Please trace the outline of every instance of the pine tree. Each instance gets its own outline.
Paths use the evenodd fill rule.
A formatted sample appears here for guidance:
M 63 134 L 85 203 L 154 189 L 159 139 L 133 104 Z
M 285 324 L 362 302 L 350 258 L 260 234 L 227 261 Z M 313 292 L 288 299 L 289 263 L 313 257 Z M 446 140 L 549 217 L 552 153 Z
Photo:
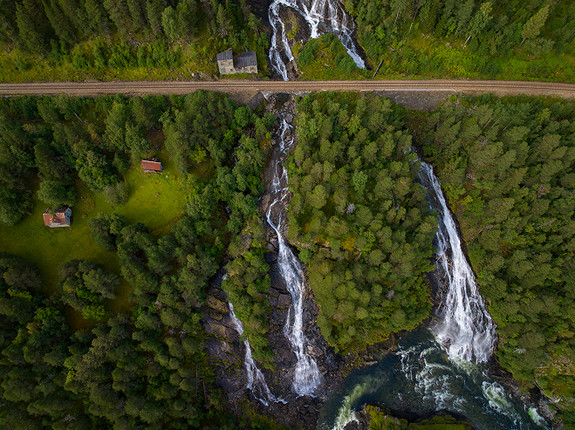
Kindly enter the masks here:
M 104 0 L 103 4 L 107 11 L 116 28 L 120 33 L 125 34 L 129 33 L 133 30 L 129 12 L 128 7 L 124 0 Z
M 78 38 L 83 38 L 89 35 L 90 25 L 87 12 L 86 12 L 84 0 L 58 0 L 59 3 L 62 10 L 68 17 L 74 27 L 73 31 Z
M 70 45 L 74 44 L 77 40 L 73 30 L 74 27 L 69 19 L 60 7 L 57 0 L 42 0 L 46 16 L 59 39 Z
M 536 38 L 540 33 L 541 29 L 545 23 L 547 19 L 549 12 L 550 5 L 545 5 L 533 16 L 524 24 L 521 34 L 523 38 L 521 45 L 528 39 Z
M 169 38 L 173 40 L 178 39 L 180 35 L 178 31 L 176 11 L 170 6 L 163 10 L 161 21 L 162 21 L 162 27 L 165 35 Z
M 144 5 L 142 0 L 127 0 L 127 5 L 129 10 L 132 23 L 132 28 L 136 31 L 140 30 L 146 27 L 147 24 L 146 19 L 146 14 L 144 9 L 145 5 Z
M 489 1 L 481 4 L 480 9 L 476 13 L 471 20 L 469 27 L 469 32 L 468 37 L 465 42 L 466 46 L 471 38 L 477 36 L 483 29 L 492 19 L 491 15 L 492 3 Z
M 16 21 L 19 32 L 19 38 L 24 48 L 30 52 L 48 51 L 48 41 L 53 35 L 51 31 L 50 26 L 43 14 L 44 10 L 42 4 L 35 0 L 23 0 L 16 8 Z
M 153 34 L 158 35 L 162 32 L 162 13 L 165 7 L 162 0 L 148 0 L 146 4 L 146 13 L 150 28 Z
M 14 17 L 16 10 L 16 6 L 14 2 L 9 0 L 0 0 L 0 38 L 6 41 L 11 42 L 16 40 L 18 36 L 18 28 L 14 19 Z
M 466 27 L 468 23 L 474 8 L 475 4 L 474 0 L 468 0 L 465 2 L 460 4 L 458 8 L 455 13 L 458 22 L 457 27 L 455 34 L 462 30 Z
M 109 34 L 109 28 L 110 22 L 107 14 L 102 4 L 99 0 L 85 0 L 85 7 L 88 25 L 89 29 L 95 34 L 99 35 L 104 34 Z

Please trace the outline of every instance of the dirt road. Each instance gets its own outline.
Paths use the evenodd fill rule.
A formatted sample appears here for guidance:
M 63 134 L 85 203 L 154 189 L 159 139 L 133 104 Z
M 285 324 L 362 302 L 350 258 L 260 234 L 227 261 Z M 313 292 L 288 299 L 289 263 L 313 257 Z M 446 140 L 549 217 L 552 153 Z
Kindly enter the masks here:
M 131 82 L 80 82 L 34 83 L 0 84 L 0 96 L 21 95 L 51 95 L 63 93 L 76 96 L 93 96 L 107 94 L 141 95 L 148 94 L 185 94 L 201 89 L 235 94 L 239 93 L 254 94 L 260 91 L 392 91 L 407 91 L 485 93 L 493 93 L 499 95 L 545 95 L 571 98 L 575 97 L 575 84 L 515 81 L 474 81 L 452 80 L 358 81 L 288 81 L 220 80 L 218 81 L 153 81 Z

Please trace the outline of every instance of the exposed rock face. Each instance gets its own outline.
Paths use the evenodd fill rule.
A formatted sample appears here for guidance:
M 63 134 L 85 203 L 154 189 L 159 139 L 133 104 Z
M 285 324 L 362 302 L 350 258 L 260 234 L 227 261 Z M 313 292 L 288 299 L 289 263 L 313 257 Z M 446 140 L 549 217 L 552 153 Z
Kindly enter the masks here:
M 215 276 L 206 301 L 204 328 L 213 336 L 207 343 L 207 352 L 219 362 L 216 372 L 219 385 L 226 394 L 231 409 L 239 415 L 245 415 L 246 401 L 257 413 L 272 417 L 277 423 L 290 428 L 311 429 L 316 427 L 319 412 L 326 398 L 355 365 L 362 364 L 380 356 L 381 345 L 371 348 L 360 355 L 339 356 L 328 344 L 316 324 L 319 310 L 314 300 L 313 293 L 308 285 L 304 295 L 303 331 L 306 338 L 305 353 L 313 357 L 323 378 L 322 382 L 314 392 L 314 397 L 306 396 L 297 397 L 293 389 L 294 370 L 297 360 L 284 330 L 289 310 L 292 305 L 291 296 L 279 271 L 277 260 L 278 245 L 276 233 L 267 225 L 267 252 L 264 256 L 270 267 L 271 286 L 267 296 L 272 310 L 269 320 L 268 336 L 274 358 L 273 371 L 259 366 L 272 393 L 287 403 L 272 403 L 267 407 L 262 404 L 246 389 L 246 378 L 243 360 L 245 353 L 244 346 L 233 326 L 229 314 L 226 295 L 220 288 L 223 273 Z M 295 114 L 295 102 L 292 96 L 285 94 L 267 94 L 268 103 L 265 111 L 273 112 L 282 118 L 293 121 Z M 269 191 L 276 163 L 280 158 L 280 151 L 276 142 L 266 168 L 266 192 L 261 200 L 259 210 L 264 219 L 270 205 Z M 282 205 L 273 205 L 273 211 L 281 211 L 284 220 L 289 197 Z M 278 214 L 274 212 L 274 220 Z
M 304 333 L 307 339 L 306 353 L 314 357 L 325 380 L 316 390 L 315 397 L 305 396 L 297 397 L 292 386 L 294 369 L 297 361 L 288 339 L 284 333 L 284 328 L 292 301 L 291 296 L 279 271 L 277 263 L 277 236 L 268 225 L 268 252 L 265 257 L 270 267 L 271 287 L 268 294 L 268 298 L 272 311 L 269 320 L 269 328 L 268 335 L 274 358 L 274 367 L 273 372 L 260 366 L 272 394 L 288 403 L 273 403 L 266 407 L 261 403 L 246 389 L 246 377 L 243 365 L 244 346 L 233 326 L 229 314 L 226 296 L 220 287 L 223 274 L 215 275 L 206 302 L 204 328 L 213 336 L 207 343 L 208 353 L 218 360 L 219 365 L 216 371 L 219 385 L 227 395 L 231 407 L 237 414 L 242 414 L 246 400 L 256 412 L 273 417 L 278 423 L 291 428 L 315 428 L 320 409 L 327 394 L 337 377 L 341 362 L 323 337 L 315 323 L 319 311 L 308 288 L 304 299 Z M 293 121 L 295 112 L 295 102 L 292 96 L 282 95 L 268 95 L 269 101 L 266 110 L 276 113 Z M 267 168 L 266 174 L 268 189 L 271 175 L 268 169 L 276 167 L 279 155 L 279 148 L 273 148 Z M 264 194 L 260 207 L 260 212 L 263 216 L 269 208 L 269 198 Z M 274 210 L 283 211 L 284 216 L 289 199 L 285 199 L 285 205 L 275 205 Z

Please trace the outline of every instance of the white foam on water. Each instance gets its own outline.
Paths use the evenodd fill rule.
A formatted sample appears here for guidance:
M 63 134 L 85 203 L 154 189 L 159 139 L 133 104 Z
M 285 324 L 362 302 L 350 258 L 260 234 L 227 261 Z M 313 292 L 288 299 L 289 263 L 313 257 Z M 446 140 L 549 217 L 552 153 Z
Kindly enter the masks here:
M 430 326 L 447 350 L 450 356 L 468 361 L 487 362 L 492 355 L 496 342 L 495 326 L 486 308 L 484 301 L 479 292 L 472 269 L 468 263 L 462 248 L 455 222 L 449 210 L 438 180 L 435 176 L 432 168 L 429 164 L 421 162 L 420 176 L 431 195 L 436 198 L 440 208 L 439 219 L 439 229 L 436 237 L 438 246 L 437 253 L 436 269 L 448 279 L 448 292 L 438 307 L 439 320 Z
M 286 59 L 288 63 L 294 61 L 294 57 L 290 47 L 284 23 L 280 17 L 280 7 L 289 8 L 300 15 L 308 25 L 311 38 L 317 38 L 326 32 L 335 34 L 340 40 L 350 56 L 359 68 L 365 68 L 365 64 L 358 52 L 353 40 L 354 23 L 338 0 L 310 0 L 284 0 L 274 0 L 268 11 L 268 17 L 273 30 L 269 55 L 271 65 L 285 81 L 289 80 Z
M 520 418 L 514 410 L 510 400 L 504 388 L 499 383 L 484 381 L 482 384 L 482 391 L 485 397 L 488 401 L 490 407 L 496 411 L 509 417 L 517 423 Z
M 539 414 L 536 408 L 532 407 L 528 408 L 527 412 L 532 421 L 536 424 L 540 426 L 546 426 L 546 422 L 543 417 Z
M 274 396 L 267 385 L 264 375 L 262 373 L 255 363 L 252 357 L 252 350 L 248 340 L 247 339 L 243 341 L 245 348 L 245 355 L 244 362 L 246 370 L 247 379 L 246 388 L 251 391 L 256 398 L 266 406 L 268 406 L 272 402 L 278 402 L 285 403 L 285 401 Z M 230 310 L 230 317 L 234 326 L 240 337 L 243 335 L 244 330 L 242 322 L 235 315 L 232 304 L 228 301 L 228 305 Z

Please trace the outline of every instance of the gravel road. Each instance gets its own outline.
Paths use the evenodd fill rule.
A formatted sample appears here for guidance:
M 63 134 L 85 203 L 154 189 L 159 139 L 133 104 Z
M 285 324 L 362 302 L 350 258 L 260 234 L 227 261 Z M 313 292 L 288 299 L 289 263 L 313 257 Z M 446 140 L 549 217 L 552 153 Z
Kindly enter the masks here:
M 519 81 L 484 81 L 462 80 L 412 80 L 390 81 L 286 81 L 226 80 L 215 81 L 153 81 L 131 82 L 77 82 L 0 84 L 0 96 L 25 95 L 42 95 L 67 94 L 75 96 L 94 96 L 106 94 L 142 95 L 149 94 L 186 94 L 200 89 L 235 94 L 255 94 L 261 91 L 280 91 L 284 92 L 297 91 L 347 91 L 416 92 L 475 93 L 493 93 L 499 95 L 542 95 L 575 98 L 575 84 Z

